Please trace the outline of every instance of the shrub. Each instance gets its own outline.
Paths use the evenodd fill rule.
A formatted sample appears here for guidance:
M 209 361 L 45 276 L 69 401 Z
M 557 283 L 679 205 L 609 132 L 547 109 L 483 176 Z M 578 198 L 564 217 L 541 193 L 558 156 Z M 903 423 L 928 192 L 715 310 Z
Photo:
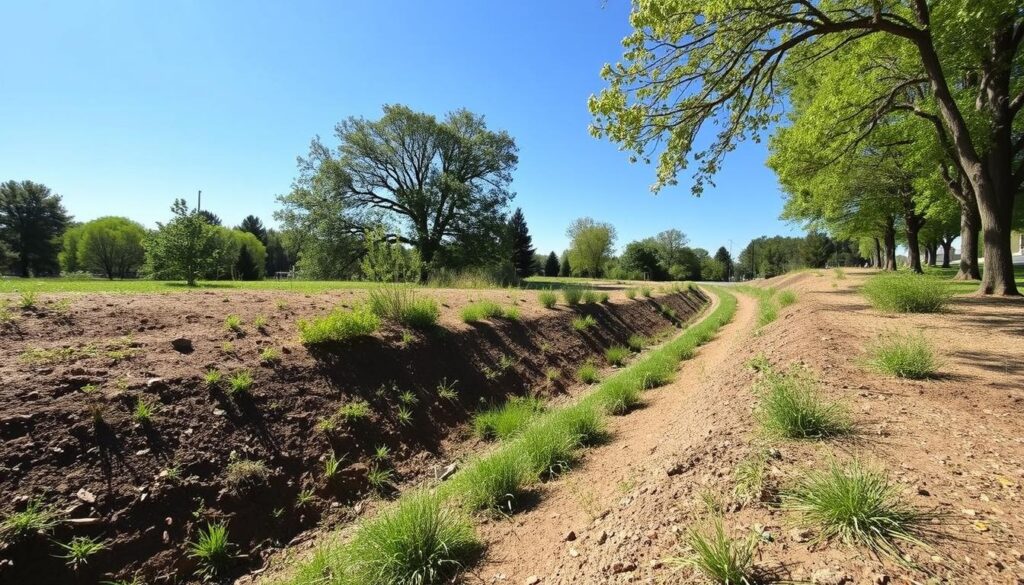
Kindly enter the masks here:
M 756 582 L 752 574 L 754 558 L 758 543 L 756 533 L 742 540 L 731 539 L 725 532 L 721 518 L 715 518 L 709 530 L 691 529 L 687 536 L 687 543 L 692 552 L 690 556 L 680 559 L 674 559 L 674 563 L 693 567 L 714 583 L 725 585 L 736 585 Z
M 555 293 L 550 290 L 545 290 L 538 293 L 538 299 L 542 306 L 548 309 L 552 309 L 556 305 L 557 299 Z
M 228 391 L 231 395 L 248 393 L 251 389 L 254 383 L 253 375 L 247 370 L 240 370 L 231 375 L 228 380 Z
M 224 323 L 225 329 L 233 332 L 238 333 L 242 331 L 242 320 L 238 315 L 232 314 L 226 317 Z
M 844 408 L 839 403 L 828 403 L 819 396 L 815 382 L 807 372 L 799 369 L 783 373 L 767 371 L 754 390 L 761 399 L 755 413 L 764 430 L 771 436 L 792 439 L 821 439 L 849 434 L 852 430 L 852 425 Z
M 232 492 L 243 493 L 264 485 L 270 476 L 270 471 L 264 462 L 256 460 L 236 459 L 229 462 L 226 469 L 225 484 Z
M 644 381 L 630 371 L 607 381 L 598 391 L 598 397 L 606 413 L 620 415 L 627 413 L 643 402 L 641 396 Z
M 473 422 L 474 431 L 477 436 L 484 439 L 507 439 L 517 434 L 539 414 L 544 408 L 542 403 L 539 399 L 532 397 L 513 397 L 500 406 L 488 410 L 475 415 Z
M 613 346 L 606 349 L 604 353 L 606 359 L 609 364 L 615 366 L 621 366 L 625 364 L 631 353 L 627 347 L 619 346 Z
M 799 513 L 801 524 L 819 530 L 821 539 L 837 539 L 847 544 L 865 546 L 874 552 L 888 555 L 899 562 L 903 562 L 900 543 L 923 544 L 922 535 L 932 516 L 907 505 L 900 496 L 900 487 L 890 482 L 882 472 L 868 469 L 855 461 L 843 466 L 833 461 L 826 470 L 810 470 L 792 487 L 781 494 L 782 508 Z
M 582 365 L 577 371 L 577 379 L 585 384 L 593 384 L 599 381 L 600 377 L 597 367 L 589 362 Z
M 58 524 L 59 515 L 55 508 L 46 505 L 40 500 L 34 499 L 28 502 L 24 510 L 10 514 L 0 524 L 0 534 L 7 542 L 20 540 L 33 534 L 47 534 Z
M 909 273 L 895 273 L 872 276 L 861 288 L 861 292 L 873 307 L 881 311 L 903 313 L 932 313 L 942 311 L 953 296 L 945 282 L 937 278 Z
M 452 480 L 450 488 L 459 502 L 471 510 L 495 510 L 511 513 L 514 508 L 516 500 L 532 479 L 528 461 L 523 451 L 517 448 L 504 448 L 496 452 L 470 463 L 464 471 Z
M 574 329 L 581 332 L 597 325 L 596 319 L 590 315 L 586 315 L 584 316 L 575 318 L 572 322 L 572 325 Z
M 903 334 L 895 332 L 890 332 L 879 337 L 868 348 L 869 359 L 868 363 L 875 369 L 881 372 L 895 376 L 912 379 L 923 379 L 934 375 L 937 365 L 932 346 L 921 332 Z
M 430 298 L 419 298 L 414 289 L 408 286 L 394 285 L 387 285 L 370 290 L 368 297 L 368 305 L 372 313 L 381 318 L 417 329 L 427 329 L 436 325 L 440 312 L 437 301 Z
M 300 320 L 298 324 L 301 342 L 305 345 L 313 345 L 331 343 L 343 343 L 358 337 L 368 336 L 375 332 L 380 326 L 380 320 L 367 306 L 361 305 L 350 311 L 345 311 L 337 309 L 325 317 L 311 320 Z
M 628 338 L 627 342 L 627 346 L 631 351 L 636 353 L 641 352 L 648 343 L 647 339 L 637 334 L 633 334 Z
M 482 300 L 470 304 L 463 308 L 461 315 L 463 321 L 467 323 L 473 323 L 485 319 L 501 317 L 503 313 L 501 306 L 492 301 L 486 300 Z
M 784 308 L 789 306 L 795 303 L 797 299 L 797 296 L 795 292 L 791 290 L 783 290 L 778 293 L 777 298 L 780 307 Z
M 562 289 L 563 298 L 568 306 L 575 306 L 579 304 L 583 296 L 583 289 L 576 286 L 568 286 Z
M 57 543 L 66 553 L 58 557 L 65 559 L 68 565 L 75 569 L 86 564 L 90 557 L 106 549 L 106 545 L 103 542 L 91 537 L 79 536 L 75 536 L 67 543 Z
M 207 529 L 199 529 L 199 536 L 197 540 L 188 544 L 189 556 L 196 559 L 200 565 L 199 573 L 211 576 L 217 575 L 225 570 L 232 559 L 228 532 L 226 526 L 222 523 L 207 524 Z
M 341 565 L 346 574 L 339 581 L 345 583 L 385 583 L 399 585 L 417 585 L 438 584 L 446 582 L 479 554 L 481 547 L 468 520 L 456 512 L 444 506 L 440 498 L 427 492 L 418 492 L 401 499 L 396 505 L 361 525 L 346 550 Z

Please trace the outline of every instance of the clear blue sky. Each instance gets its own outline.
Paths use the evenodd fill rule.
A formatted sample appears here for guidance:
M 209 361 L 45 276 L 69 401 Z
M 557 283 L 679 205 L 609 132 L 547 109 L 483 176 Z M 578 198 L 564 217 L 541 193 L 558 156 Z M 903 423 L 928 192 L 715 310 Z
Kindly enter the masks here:
M 377 117 L 383 103 L 400 103 L 437 115 L 462 106 L 486 115 L 490 127 L 510 131 L 521 151 L 513 186 L 540 252 L 564 249 L 564 229 L 573 218 L 585 215 L 615 224 L 621 245 L 671 227 L 684 231 L 694 244 L 713 251 L 731 240 L 736 255 L 751 237 L 797 231 L 777 219 L 782 203 L 773 174 L 764 166 L 765 146 L 749 144 L 732 153 L 716 183 L 699 200 L 690 195 L 687 176 L 676 187 L 652 196 L 653 168 L 630 164 L 616 146 L 588 135 L 587 97 L 601 88 L 600 67 L 621 57 L 620 40 L 629 32 L 627 0 L 522 1 L 403 1 L 242 2 L 200 1 L 42 1 L 5 3 L 0 12 L 5 31 L 0 37 L 0 180 L 29 179 L 45 183 L 63 196 L 66 207 L 79 221 L 112 214 L 128 216 L 147 225 L 168 218 L 171 200 L 203 190 L 204 205 L 232 225 L 251 212 L 271 223 L 277 194 L 286 193 L 295 174 L 295 160 L 316 133 L 332 142 L 333 124 L 350 115 Z

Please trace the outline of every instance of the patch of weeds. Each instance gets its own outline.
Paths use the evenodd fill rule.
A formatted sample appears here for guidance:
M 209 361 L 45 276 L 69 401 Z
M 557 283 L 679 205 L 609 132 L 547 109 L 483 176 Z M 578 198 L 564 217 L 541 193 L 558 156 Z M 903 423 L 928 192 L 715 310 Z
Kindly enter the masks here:
M 374 465 L 367 470 L 366 479 L 373 490 L 379 493 L 387 491 L 392 485 L 393 472 L 389 469 Z
M 557 296 L 553 291 L 549 290 L 544 290 L 538 293 L 538 300 L 542 306 L 548 309 L 552 309 L 556 304 L 557 300 Z
M 699 497 L 705 512 L 710 515 L 715 516 L 721 516 L 725 508 L 725 504 L 720 494 L 709 488 L 705 488 L 699 492 Z
M 727 535 L 721 518 L 713 518 L 709 526 L 690 529 L 685 540 L 691 553 L 686 557 L 671 559 L 670 563 L 679 566 L 692 567 L 713 583 L 724 585 L 734 585 L 757 583 L 753 570 L 753 563 L 758 545 L 757 534 L 752 534 L 745 538 L 737 540 Z
M 491 510 L 509 513 L 515 510 L 515 503 L 532 479 L 528 461 L 521 450 L 514 448 L 505 448 L 470 463 L 463 472 L 453 479 L 450 488 L 458 501 L 471 510 Z
M 6 301 L 0 301 L 0 326 L 6 326 L 11 324 L 16 320 Z
M 509 306 L 504 309 L 502 315 L 506 320 L 514 321 L 518 321 L 521 317 L 519 308 L 513 306 Z
M 401 334 L 401 343 L 404 345 L 408 345 L 415 341 L 415 336 L 409 331 L 403 330 Z
M 581 299 L 583 303 L 588 304 L 594 304 L 599 302 L 600 297 L 597 291 L 588 288 L 583 290 Z
M 586 315 L 573 319 L 572 323 L 572 327 L 577 331 L 583 332 L 597 325 L 596 319 L 590 315 Z
M 581 445 L 581 439 L 573 429 L 556 417 L 552 417 L 533 427 L 516 441 L 510 449 L 524 455 L 530 471 L 535 477 L 546 478 L 553 478 L 567 471 L 576 458 L 576 451 Z
M 900 487 L 890 481 L 883 472 L 866 468 L 856 461 L 844 465 L 832 461 L 826 470 L 808 470 L 794 486 L 781 493 L 782 508 L 799 514 L 801 524 L 819 531 L 821 540 L 835 539 L 847 544 L 863 546 L 874 552 L 886 555 L 898 562 L 905 563 L 900 544 L 911 543 L 927 547 L 922 538 L 934 515 L 917 509 L 904 502 L 900 495 Z
M 455 381 L 449 382 L 447 378 L 443 378 L 439 383 L 437 387 L 437 393 L 438 397 L 449 401 L 453 401 L 457 400 L 459 396 L 455 386 L 459 381 Z
M 489 409 L 475 415 L 473 421 L 474 433 L 479 437 L 486 440 L 493 439 L 505 440 L 519 433 L 544 410 L 543 402 L 534 397 L 513 397 L 500 406 Z
M 431 298 L 421 298 L 412 287 L 401 285 L 384 285 L 369 291 L 368 302 L 371 311 L 379 317 L 399 324 L 417 329 L 428 329 L 436 325 L 440 314 L 440 310 L 437 301 Z
M 643 297 L 650 298 L 653 296 L 653 291 L 651 287 L 647 286 L 643 286 L 641 287 L 640 288 L 640 292 Z
M 349 311 L 337 309 L 328 315 L 317 319 L 309 320 L 299 320 L 298 327 L 301 341 L 305 346 L 330 343 L 342 343 L 350 341 L 356 338 L 372 335 L 380 327 L 380 318 L 365 305 L 361 305 Z
M 845 279 L 846 275 L 845 270 L 842 268 L 838 267 L 833 270 L 835 280 L 841 280 Z
M 327 480 L 331 480 L 337 475 L 341 468 L 344 457 L 338 458 L 334 452 L 331 452 L 325 461 L 324 466 L 324 476 Z
M 33 310 L 37 308 L 37 297 L 35 292 L 31 291 L 24 291 L 19 295 L 18 304 L 19 308 L 23 310 Z
M 765 450 L 759 450 L 741 461 L 737 466 L 734 472 L 734 496 L 741 502 L 747 504 L 761 501 L 765 495 L 769 456 Z
M 82 566 L 87 564 L 89 558 L 107 548 L 106 544 L 102 541 L 92 537 L 80 536 L 72 538 L 68 543 L 58 543 L 58 546 L 65 552 L 57 558 L 63 558 L 69 566 L 76 570 Z
M 594 364 L 587 362 L 582 365 L 577 371 L 576 376 L 579 381 L 588 385 L 596 383 L 600 380 L 599 370 Z
M 279 299 L 275 301 L 275 306 L 278 310 L 283 311 L 289 309 L 289 305 L 286 301 Z
M 255 329 L 262 330 L 267 326 L 268 322 L 266 317 L 262 315 L 257 315 L 253 320 L 252 324 Z
M 613 415 L 624 415 L 643 403 L 641 396 L 643 388 L 642 380 L 632 373 L 624 374 L 608 380 L 597 392 L 597 398 L 606 412 Z
M 647 390 L 663 386 L 671 382 L 674 378 L 678 364 L 669 351 L 652 355 L 647 359 L 634 365 L 631 370 L 631 375 L 638 378 L 643 389 Z
M 758 353 L 745 363 L 747 367 L 755 372 L 761 373 L 771 371 L 772 367 L 767 357 L 762 353 Z
M 861 292 L 874 308 L 884 312 L 907 313 L 933 313 L 943 311 L 953 295 L 945 282 L 938 278 L 905 272 L 898 273 L 882 274 L 871 277 L 861 288 Z
M 838 403 L 827 401 L 821 397 L 817 388 L 817 383 L 807 371 L 799 368 L 794 368 L 787 372 L 767 371 L 754 389 L 760 399 L 755 414 L 762 427 L 769 436 L 790 439 L 813 439 L 818 440 L 852 434 L 853 427 L 845 408 Z
M 913 379 L 923 379 L 933 376 L 937 368 L 937 362 L 932 345 L 921 332 L 911 333 L 899 333 L 894 331 L 883 334 L 868 346 L 868 364 L 877 371 L 898 377 Z
M 242 332 L 243 327 L 243 323 L 241 317 L 235 314 L 231 314 L 226 317 L 224 321 L 224 327 L 229 331 L 236 333 Z
M 631 300 L 636 298 L 637 293 L 637 289 L 635 288 L 628 288 L 624 291 L 626 297 Z
M 778 307 L 774 300 L 768 296 L 762 296 L 758 303 L 757 312 L 757 327 L 763 327 L 775 321 L 778 317 Z
M 222 573 L 227 569 L 233 558 L 228 532 L 225 523 L 209 523 L 205 530 L 200 528 L 198 537 L 196 541 L 188 543 L 188 555 L 199 563 L 199 574 L 211 578 Z
M 508 370 L 514 367 L 518 363 L 517 359 L 509 355 L 502 355 L 498 361 L 498 369 L 503 372 Z
M 381 463 L 386 462 L 390 459 L 391 455 L 391 449 L 386 445 L 378 445 L 375 449 L 373 456 L 373 459 Z
M 626 344 L 630 351 L 637 353 L 641 352 L 648 344 L 648 340 L 641 336 L 637 334 L 632 334 L 628 339 Z
M 372 413 L 372 409 L 366 401 L 360 400 L 356 400 L 340 406 L 336 412 L 336 416 L 347 423 L 351 423 L 361 421 L 369 418 Z
M 461 312 L 461 317 L 464 322 L 469 323 L 474 323 L 486 319 L 493 319 L 503 316 L 503 308 L 498 304 L 489 300 L 481 300 L 470 304 L 463 308 Z
M 312 488 L 300 490 L 296 497 L 296 502 L 295 504 L 296 508 L 303 508 L 311 504 L 315 497 L 315 491 Z
M 254 378 L 249 370 L 239 370 L 232 374 L 228 379 L 228 393 L 232 395 L 245 394 L 250 392 L 254 383 Z
M 26 505 L 24 510 L 10 514 L 0 522 L 0 536 L 7 541 L 18 541 L 34 534 L 47 534 L 58 524 L 59 514 L 56 508 L 45 504 L 39 499 L 32 499 Z
M 260 351 L 259 358 L 261 364 L 269 366 L 273 366 L 279 364 L 281 361 L 281 355 L 280 351 L 272 347 L 266 347 Z
M 221 344 L 221 351 L 226 354 L 233 354 L 235 351 L 235 347 L 233 343 L 229 341 L 226 341 Z
M 210 388 L 215 388 L 219 387 L 223 379 L 223 375 L 219 370 L 211 369 L 206 372 L 203 376 L 204 383 Z
M 405 426 L 410 426 L 413 422 L 413 414 L 411 410 L 403 405 L 398 407 L 396 414 L 399 423 Z
M 263 461 L 238 458 L 232 457 L 226 468 L 225 483 L 229 490 L 238 493 L 245 493 L 265 485 L 270 476 L 270 470 Z
M 579 304 L 583 297 L 584 293 L 582 288 L 577 286 L 568 286 L 562 289 L 562 294 L 566 304 L 569 306 L 575 306 Z
M 132 416 L 133 420 L 143 425 L 150 424 L 156 411 L 156 405 L 147 401 L 143 398 L 139 397 L 136 402 Z
M 557 381 L 561 376 L 561 372 L 558 368 L 550 367 L 545 370 L 545 378 L 548 383 L 553 383 Z
M 418 398 L 415 393 L 409 390 L 405 390 L 399 394 L 398 398 L 401 403 L 405 405 L 412 406 L 419 402 Z
M 613 346 L 606 349 L 604 353 L 607 362 L 613 366 L 623 366 L 630 356 L 631 352 L 627 347 L 621 346 Z
M 783 308 L 787 307 L 793 304 L 797 301 L 797 296 L 795 292 L 787 289 L 779 292 L 776 298 L 780 307 Z

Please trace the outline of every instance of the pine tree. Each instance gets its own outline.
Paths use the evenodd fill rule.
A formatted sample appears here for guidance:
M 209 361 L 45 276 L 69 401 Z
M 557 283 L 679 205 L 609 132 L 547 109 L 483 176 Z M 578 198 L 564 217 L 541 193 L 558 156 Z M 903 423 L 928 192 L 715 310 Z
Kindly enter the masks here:
M 572 268 L 570 264 L 568 252 L 566 250 L 562 255 L 559 272 L 559 276 L 566 277 L 572 276 Z
M 521 208 L 517 208 L 510 219 L 508 226 L 512 250 L 512 261 L 517 277 L 522 278 L 528 277 L 535 272 L 534 259 L 535 249 L 532 245 L 532 239 Z
M 266 246 L 267 244 L 267 231 L 264 225 L 260 219 L 253 215 L 247 215 L 238 227 L 239 230 L 251 233 L 255 236 Z
M 239 279 L 245 281 L 259 280 L 259 272 L 256 264 L 247 246 L 242 245 L 239 251 L 239 254 L 234 267 L 235 276 Z
M 550 277 L 559 276 L 560 264 L 557 256 L 553 250 L 548 256 L 544 268 L 544 275 Z

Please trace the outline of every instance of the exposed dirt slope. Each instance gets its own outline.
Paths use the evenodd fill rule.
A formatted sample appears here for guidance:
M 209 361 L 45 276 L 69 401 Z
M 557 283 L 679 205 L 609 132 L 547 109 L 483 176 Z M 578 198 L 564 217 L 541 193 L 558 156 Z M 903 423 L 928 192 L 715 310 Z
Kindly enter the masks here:
M 544 310 L 530 291 L 426 291 L 443 304 L 440 328 L 425 334 L 386 327 L 372 338 L 313 354 L 297 342 L 296 320 L 359 302 L 359 290 L 310 295 L 252 291 L 198 292 L 163 295 L 89 295 L 47 296 L 3 331 L 0 360 L 0 510 L 4 517 L 36 497 L 59 510 L 61 521 L 52 535 L 9 542 L 0 547 L 0 583 L 87 583 L 141 575 L 148 583 L 193 581 L 196 562 L 187 556 L 186 545 L 208 521 L 225 521 L 239 557 L 237 573 L 260 566 L 261 557 L 317 523 L 333 524 L 353 517 L 352 505 L 369 495 L 367 473 L 373 464 L 394 469 L 396 482 L 412 481 L 443 466 L 465 445 L 453 433 L 481 404 L 526 391 L 555 396 L 569 389 L 576 366 L 634 334 L 654 336 L 675 324 L 662 310 L 662 303 L 685 320 L 706 302 L 698 293 L 667 294 L 654 299 L 627 300 L 620 291 L 608 304 Z M 458 320 L 460 307 L 481 297 L 519 306 L 520 318 L 467 325 Z M 101 538 L 107 547 L 76 572 L 54 557 L 73 535 Z M 231 458 L 264 462 L 268 473 L 254 489 L 228 489 L 225 478 Z M 211 390 L 202 379 L 211 368 L 228 374 L 248 369 L 255 379 L 250 393 L 229 395 L 224 384 Z M 316 424 L 353 400 L 365 400 L 371 408 L 366 418 L 319 431 Z M 151 423 L 138 423 L 131 415 L 139 399 L 156 407 Z M 324 461 L 332 452 L 345 459 L 333 480 L 324 479 Z M 593 315 L 599 325 L 584 332 L 573 330 L 572 319 L 582 313 Z M 222 322 L 231 313 L 242 319 L 242 333 L 227 331 Z M 380 444 L 392 450 L 387 463 L 371 463 L 371 456 Z M 443 381 L 455 383 L 456 398 L 441 398 L 437 386 Z M 260 363 L 260 351 L 274 347 L 281 356 L 276 363 Z M 298 495 L 308 489 L 313 498 L 299 506 Z M 399 407 L 408 408 L 412 419 L 402 421 Z M 260 315 L 267 319 L 263 327 L 252 326 Z M 549 369 L 561 374 L 550 381 Z
M 679 537 L 707 517 L 707 501 L 719 500 L 729 532 L 740 537 L 753 531 L 762 536 L 757 565 L 773 579 L 821 583 L 1020 583 L 1024 577 L 1024 516 L 1020 500 L 1024 483 L 1024 304 L 1017 300 L 958 297 L 947 314 L 886 316 L 873 311 L 854 290 L 867 273 L 852 270 L 846 279 L 805 273 L 767 283 L 799 291 L 798 303 L 781 311 L 780 319 L 753 336 L 755 301 L 741 295 L 737 318 L 691 360 L 683 363 L 677 383 L 648 393 L 648 407 L 615 421 L 613 442 L 593 451 L 573 474 L 547 485 L 537 508 L 487 526 L 488 558 L 467 581 L 507 583 L 667 583 L 699 581 L 689 570 L 676 568 L 667 560 L 686 554 Z M 848 405 L 861 434 L 857 441 L 842 444 L 776 443 L 769 484 L 775 488 L 789 484 L 801 470 L 855 457 L 887 472 L 911 504 L 940 514 L 930 549 L 908 547 L 914 570 L 835 542 L 816 542 L 815 534 L 793 529 L 793 517 L 768 503 L 742 506 L 732 497 L 735 466 L 765 442 L 756 430 L 751 389 L 757 376 L 745 363 L 762 353 L 777 369 L 800 363 L 819 376 L 824 394 Z M 921 329 L 935 345 L 943 361 L 940 378 L 924 381 L 895 380 L 864 369 L 862 348 L 879 333 L 892 329 Z

